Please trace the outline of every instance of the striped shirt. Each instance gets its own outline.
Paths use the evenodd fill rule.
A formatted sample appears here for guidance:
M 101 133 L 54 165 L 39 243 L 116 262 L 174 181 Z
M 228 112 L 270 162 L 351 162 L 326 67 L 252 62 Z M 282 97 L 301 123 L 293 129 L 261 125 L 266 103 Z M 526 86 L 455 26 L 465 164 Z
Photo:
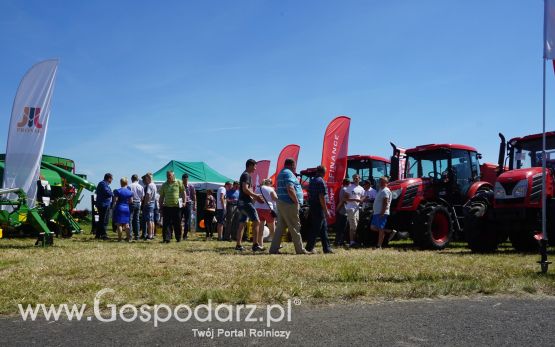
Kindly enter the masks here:
M 164 182 L 159 192 L 161 197 L 163 197 L 163 206 L 170 207 L 179 207 L 179 199 L 181 195 L 185 191 L 181 180 L 176 180 L 172 183 L 167 182 L 169 181 Z
M 293 202 L 288 193 L 288 188 L 291 184 L 294 187 L 299 204 L 303 204 L 303 194 L 301 186 L 297 178 L 290 169 L 285 168 L 278 174 L 277 181 L 277 194 L 279 200 L 288 203 L 293 203 Z

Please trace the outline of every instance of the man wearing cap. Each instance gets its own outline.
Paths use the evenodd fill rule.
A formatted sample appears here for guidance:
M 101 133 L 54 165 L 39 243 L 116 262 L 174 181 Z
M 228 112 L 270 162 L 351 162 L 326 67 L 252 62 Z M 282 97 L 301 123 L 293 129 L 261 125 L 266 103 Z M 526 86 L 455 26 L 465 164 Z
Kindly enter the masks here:
M 238 205 L 238 210 L 241 215 L 237 232 L 237 237 L 235 250 L 240 251 L 244 251 L 244 247 L 241 245 L 244 227 L 246 222 L 249 220 L 251 221 L 253 230 L 257 230 L 259 225 L 259 218 L 253 203 L 255 200 L 261 202 L 265 200 L 258 194 L 254 193 L 251 174 L 256 170 L 256 161 L 253 159 L 247 159 L 245 166 L 245 170 L 242 174 L 239 181 L 240 185 Z M 252 252 L 260 251 L 263 249 L 253 240 Z
M 387 221 L 390 211 L 390 206 L 392 199 L 392 194 L 388 186 L 388 178 L 384 176 L 379 179 L 379 187 L 380 189 L 373 204 L 373 214 L 371 224 L 371 230 L 379 233 L 378 236 L 377 248 L 381 250 L 386 232 L 388 235 L 388 241 L 391 241 L 397 233 L 397 231 L 393 229 L 386 229 Z

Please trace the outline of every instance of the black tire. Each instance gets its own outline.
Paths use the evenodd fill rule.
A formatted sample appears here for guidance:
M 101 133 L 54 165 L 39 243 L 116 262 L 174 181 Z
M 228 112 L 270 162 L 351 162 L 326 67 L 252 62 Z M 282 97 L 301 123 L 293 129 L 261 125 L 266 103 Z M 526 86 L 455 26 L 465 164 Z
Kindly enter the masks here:
M 539 250 L 539 243 L 534 237 L 533 231 L 531 227 L 523 223 L 518 228 L 514 228 L 509 235 L 510 240 L 512 245 L 516 251 L 526 253 L 537 253 Z
M 357 241 L 364 247 L 373 247 L 377 246 L 378 240 L 378 232 L 372 231 L 371 228 L 371 221 L 373 217 L 372 210 L 361 210 L 360 213 L 359 222 L 357 226 L 356 237 Z M 388 235 L 386 234 L 383 241 L 382 246 L 387 247 L 389 242 L 388 239 Z
M 415 243 L 422 249 L 441 250 L 447 247 L 453 236 L 453 225 L 451 216 L 448 209 L 444 206 L 431 203 L 426 205 L 422 208 L 417 221 L 417 231 L 415 235 Z
M 68 238 L 72 237 L 73 233 L 71 231 L 64 227 L 62 227 L 58 224 L 52 221 L 48 221 L 50 222 L 47 222 L 47 226 L 52 233 L 58 238 L 60 237 L 64 238 Z
M 309 206 L 304 205 L 306 206 L 302 206 L 299 210 L 299 217 L 301 225 L 300 233 L 303 240 L 307 240 L 310 232 L 311 224 L 309 214 Z
M 68 229 L 69 228 L 61 228 L 61 234 L 62 238 L 71 238 L 73 235 L 73 231 Z
M 495 225 L 489 219 L 490 207 L 488 203 L 483 201 L 477 201 L 472 203 L 464 217 L 464 234 L 469 247 L 473 252 L 488 253 L 496 251 L 498 247 L 499 243 L 503 241 Z

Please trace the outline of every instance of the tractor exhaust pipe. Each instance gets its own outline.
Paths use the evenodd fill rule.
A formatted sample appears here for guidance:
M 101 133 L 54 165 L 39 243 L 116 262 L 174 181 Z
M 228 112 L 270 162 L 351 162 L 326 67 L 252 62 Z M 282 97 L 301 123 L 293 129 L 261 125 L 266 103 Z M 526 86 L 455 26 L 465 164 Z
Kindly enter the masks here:
M 390 159 L 390 172 L 391 180 L 389 181 L 395 181 L 399 179 L 399 159 L 400 161 L 399 155 L 399 151 L 394 143 L 390 142 L 390 146 L 391 145 L 393 150 L 393 154 Z
M 498 163 L 498 175 L 500 175 L 504 170 L 504 164 L 506 149 L 506 140 L 503 134 L 499 133 L 500 140 L 501 140 L 499 148 Z

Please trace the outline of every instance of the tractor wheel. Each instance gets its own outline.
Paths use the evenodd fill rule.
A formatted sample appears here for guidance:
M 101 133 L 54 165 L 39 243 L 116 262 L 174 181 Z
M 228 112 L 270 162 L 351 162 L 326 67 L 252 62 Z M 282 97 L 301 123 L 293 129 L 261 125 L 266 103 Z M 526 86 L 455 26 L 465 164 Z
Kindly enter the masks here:
M 59 224 L 52 221 L 48 221 L 47 224 L 48 228 L 52 231 L 57 238 L 61 237 L 64 238 L 70 238 L 73 236 L 73 232 L 67 228 L 63 226 L 60 226 Z
M 364 247 L 373 247 L 377 245 L 378 237 L 378 233 L 371 230 L 370 225 L 371 227 L 372 214 L 370 210 L 360 210 L 359 221 L 356 232 L 356 240 Z M 387 234 L 383 242 L 382 246 L 386 247 L 388 243 Z
M 302 206 L 299 211 L 299 215 L 301 226 L 300 232 L 303 240 L 305 240 L 308 238 L 310 231 L 311 225 L 309 213 L 310 213 L 309 208 L 309 206 Z
M 447 208 L 441 205 L 429 204 L 422 208 L 418 222 L 419 228 L 415 241 L 420 248 L 425 249 L 441 250 L 445 248 L 451 240 L 453 233 L 453 228 L 451 216 Z
M 539 243 L 533 236 L 533 230 L 528 226 L 523 223 L 519 227 L 512 230 L 509 236 L 512 245 L 516 251 L 528 253 L 529 252 L 538 252 L 539 248 Z
M 464 232 L 468 246 L 473 252 L 478 252 L 483 253 L 494 252 L 497 248 L 501 238 L 493 223 L 490 222 L 488 218 L 488 214 L 490 206 L 484 202 L 479 201 L 473 203 L 464 217 Z
M 62 238 L 71 238 L 73 236 L 73 232 L 67 228 L 61 228 L 61 234 Z

